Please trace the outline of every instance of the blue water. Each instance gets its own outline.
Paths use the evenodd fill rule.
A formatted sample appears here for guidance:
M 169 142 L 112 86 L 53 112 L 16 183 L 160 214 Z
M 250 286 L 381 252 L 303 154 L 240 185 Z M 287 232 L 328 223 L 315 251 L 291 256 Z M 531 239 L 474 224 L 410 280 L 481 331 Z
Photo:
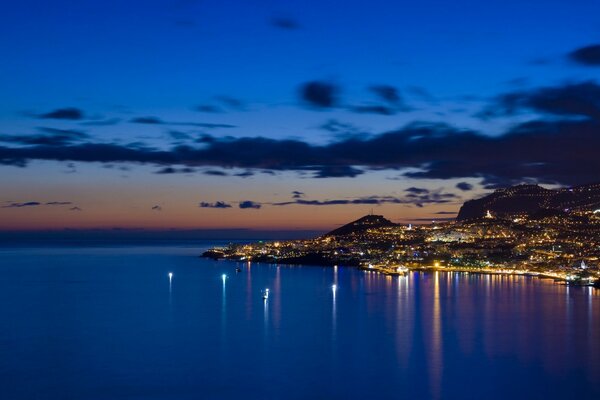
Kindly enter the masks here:
M 197 258 L 203 247 L 2 248 L 0 254 L 0 399 L 397 399 L 600 399 L 600 292 L 590 288 L 570 288 L 535 278 L 448 273 L 414 273 L 407 277 L 387 277 L 346 268 L 294 267 L 238 264 L 244 270 L 236 275 L 235 264 Z M 261 297 L 261 290 L 268 287 L 271 294 L 266 304 Z M 174 272 L 171 283 L 167 272 Z

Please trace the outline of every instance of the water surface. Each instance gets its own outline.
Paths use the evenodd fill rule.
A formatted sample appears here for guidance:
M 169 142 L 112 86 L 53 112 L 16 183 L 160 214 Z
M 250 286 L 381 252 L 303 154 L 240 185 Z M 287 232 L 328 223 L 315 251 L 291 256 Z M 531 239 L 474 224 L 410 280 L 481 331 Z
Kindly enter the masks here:
M 296 267 L 237 264 L 197 258 L 203 247 L 138 247 L 52 248 L 0 248 L 0 399 L 296 399 L 319 398 L 360 399 L 535 399 L 600 399 L 600 292 L 590 288 L 571 288 L 535 278 L 451 273 L 413 273 L 406 277 L 389 277 L 348 268 Z M 262 301 L 261 291 L 270 288 L 269 301 Z

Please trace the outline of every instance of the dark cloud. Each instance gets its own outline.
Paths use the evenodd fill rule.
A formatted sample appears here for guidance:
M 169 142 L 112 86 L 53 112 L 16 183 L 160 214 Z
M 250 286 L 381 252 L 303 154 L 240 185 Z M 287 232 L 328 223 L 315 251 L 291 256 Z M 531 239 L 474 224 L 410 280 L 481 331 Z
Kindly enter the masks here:
M 383 101 L 383 104 L 366 104 L 349 106 L 347 110 L 357 113 L 370 114 L 387 115 L 385 116 L 394 115 L 401 111 L 409 111 L 412 109 L 405 105 L 398 89 L 389 85 L 376 85 L 369 87 L 369 90 L 376 95 L 379 100 Z
M 346 165 L 326 165 L 318 168 L 312 177 L 317 178 L 343 178 L 348 177 L 352 178 L 364 173 L 364 171 L 355 167 Z
M 390 107 L 382 105 L 362 105 L 358 106 L 349 106 L 349 110 L 356 113 L 366 114 L 391 115 L 397 114 L 397 109 Z
M 300 28 L 300 26 L 296 20 L 289 18 L 277 17 L 279 18 L 272 18 L 270 21 L 271 25 L 277 28 L 285 30 L 295 30 Z
M 333 83 L 321 81 L 312 81 L 301 85 L 299 91 L 301 99 L 309 105 L 318 108 L 330 108 L 337 105 L 339 92 L 339 87 Z
M 292 194 L 292 198 L 297 199 L 304 197 L 305 193 L 298 191 L 293 191 Z
M 463 191 L 469 191 L 473 189 L 473 185 L 472 185 L 467 182 L 460 182 L 456 184 L 456 188 Z
M 38 118 L 43 119 L 52 119 L 73 120 L 80 120 L 84 118 L 84 112 L 77 108 L 69 107 L 67 108 L 62 108 L 38 115 Z
M 569 58 L 575 62 L 587 66 L 600 66 L 600 44 L 594 44 L 577 49 L 568 54 Z
M 182 168 L 166 167 L 154 172 L 157 174 L 167 174 L 188 173 L 192 173 L 197 172 L 192 168 L 186 167 Z
M 153 116 L 145 116 L 141 117 L 136 117 L 129 120 L 130 123 L 142 124 L 155 125 L 169 125 L 192 126 L 204 128 L 234 128 L 235 125 L 216 123 L 187 122 L 173 122 L 165 121 L 157 117 Z
M 69 211 L 82 211 L 82 209 L 80 207 L 77 206 L 69 208 Z
M 243 201 L 239 202 L 239 208 L 242 209 L 259 209 L 263 206 L 261 204 L 253 201 L 245 200 L 247 201 Z
M 128 121 L 132 123 L 145 124 L 165 124 L 167 123 L 157 117 L 149 116 L 145 116 L 147 117 L 138 117 L 133 118 Z
M 429 193 L 429 189 L 424 188 L 410 187 L 406 189 L 405 190 L 405 191 L 410 193 L 417 194 L 425 194 Z
M 312 172 L 315 177 L 354 177 L 364 172 L 362 168 L 400 170 L 403 176 L 419 179 L 452 179 L 479 178 L 483 185 L 508 185 L 529 181 L 570 185 L 597 181 L 600 162 L 597 151 L 600 146 L 600 122 L 593 119 L 537 120 L 517 125 L 500 135 L 490 136 L 471 130 L 458 129 L 444 124 L 411 124 L 397 130 L 362 138 L 352 137 L 321 145 L 315 145 L 299 140 L 256 137 L 234 138 L 230 137 L 220 138 L 209 136 L 209 140 L 199 146 L 180 145 L 168 149 L 112 144 L 85 143 L 60 146 L 39 145 L 23 147 L 0 146 L 0 163 L 23 167 L 29 160 L 47 160 L 76 162 L 129 163 L 151 164 L 165 168 L 194 167 L 236 168 L 272 173 L 279 171 L 297 171 L 305 174 Z
M 151 210 L 156 211 L 162 211 L 162 207 L 159 205 L 154 205 L 156 206 L 152 206 L 151 209 Z
M 454 215 L 458 213 L 455 211 L 440 211 L 433 214 L 440 215 Z
M 21 208 L 28 207 L 49 206 L 62 206 L 71 205 L 74 203 L 67 201 L 53 201 L 49 202 L 31 201 L 26 202 L 7 202 L 3 204 L 0 208 Z
M 203 104 L 205 105 L 200 105 L 195 108 L 197 112 L 210 113 L 222 113 L 223 109 L 219 107 L 213 105 L 207 104 Z
M 35 201 L 31 201 L 29 202 L 10 202 L 7 204 L 2 206 L 2 208 L 16 208 L 29 207 L 33 207 L 40 206 L 42 203 Z
M 244 178 L 249 177 L 254 175 L 255 174 L 251 171 L 244 171 L 239 173 L 233 174 L 235 176 Z
M 39 134 L 17 135 L 0 135 L 0 142 L 10 143 L 29 146 L 34 145 L 63 146 L 82 140 L 88 137 L 86 134 L 80 131 L 64 129 L 60 129 L 44 127 L 41 127 L 37 130 L 43 133 Z
M 199 203 L 199 207 L 202 208 L 217 208 L 222 209 L 229 208 L 233 207 L 231 205 L 222 201 L 218 201 L 214 203 L 203 202 Z
M 207 170 L 202 173 L 206 175 L 217 176 L 227 176 L 229 175 L 225 172 L 220 170 Z
M 426 204 L 442 204 L 452 202 L 457 196 L 451 193 L 443 193 L 440 188 L 429 193 L 414 196 L 408 195 L 403 197 L 385 196 L 372 196 L 349 199 L 307 200 L 309 199 L 296 198 L 292 201 L 271 203 L 271 205 L 276 206 L 300 205 L 319 206 L 348 205 L 371 205 L 394 204 L 415 205 L 413 206 L 422 207 Z
M 581 116 L 600 119 L 600 85 L 593 81 L 584 81 L 586 82 L 575 83 L 558 86 L 546 87 L 523 91 L 512 92 L 499 96 L 492 105 L 484 110 L 479 116 L 488 117 L 503 115 L 512 115 L 522 111 L 532 111 L 562 116 Z

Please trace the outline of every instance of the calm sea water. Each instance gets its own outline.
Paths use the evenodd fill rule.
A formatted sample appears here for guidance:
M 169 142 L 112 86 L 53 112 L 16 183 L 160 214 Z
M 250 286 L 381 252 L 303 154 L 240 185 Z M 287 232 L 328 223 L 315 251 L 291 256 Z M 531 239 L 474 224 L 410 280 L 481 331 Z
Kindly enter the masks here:
M 600 399 L 600 292 L 590 288 L 570 288 L 534 278 L 447 273 L 414 273 L 406 277 L 387 277 L 346 268 L 288 267 L 239 264 L 243 272 L 235 273 L 236 264 L 197 258 L 203 247 L 2 248 L 0 252 L 0 399 L 322 399 Z M 261 290 L 268 287 L 271 294 L 267 303 L 261 297 Z

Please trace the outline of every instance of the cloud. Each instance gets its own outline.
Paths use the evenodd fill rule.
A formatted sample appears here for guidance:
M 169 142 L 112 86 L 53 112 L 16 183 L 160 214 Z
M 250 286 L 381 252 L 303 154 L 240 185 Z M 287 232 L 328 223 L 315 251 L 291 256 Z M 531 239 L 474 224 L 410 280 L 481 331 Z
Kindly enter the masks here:
M 74 120 L 80 120 L 84 118 L 84 112 L 77 108 L 69 107 L 67 108 L 62 108 L 51 111 L 46 113 L 40 114 L 37 117 L 41 119 L 51 119 Z
M 151 210 L 156 211 L 162 211 L 162 207 L 159 205 L 155 205 L 151 207 Z
M 296 20 L 290 18 L 286 18 L 281 17 L 277 18 L 272 18 L 270 21 L 271 25 L 277 28 L 285 30 L 296 30 L 300 28 L 300 26 Z
M 183 168 L 166 167 L 154 172 L 157 174 L 167 174 L 188 173 L 192 173 L 197 172 L 192 168 L 185 167 Z
M 589 45 L 575 50 L 568 54 L 568 57 L 573 61 L 579 64 L 586 66 L 600 66 L 600 44 L 596 44 L 592 45 Z
M 261 204 L 253 201 L 245 200 L 247 201 L 243 201 L 239 202 L 239 208 L 242 209 L 259 209 L 263 206 Z
M 167 123 L 157 117 L 150 116 L 147 116 L 143 117 L 138 117 L 133 118 L 128 121 L 132 123 L 145 124 L 165 124 Z
M 336 106 L 338 101 L 339 87 L 333 83 L 321 81 L 311 81 L 301 85 L 299 91 L 301 99 L 310 106 L 318 108 L 330 108 Z
M 227 176 L 229 175 L 225 172 L 220 170 L 207 170 L 202 173 L 206 175 L 217 176 Z
M 322 166 L 316 169 L 316 171 L 313 176 L 315 178 L 344 178 L 348 177 L 352 178 L 364 173 L 364 171 L 355 167 L 346 165 L 325 165 L 327 166 Z
M 19 208 L 28 207 L 49 206 L 60 206 L 71 205 L 74 203 L 67 201 L 52 201 L 48 202 L 34 201 L 30 201 L 26 202 L 8 202 L 0 208 Z
M 66 145 L 89 137 L 84 133 L 80 131 L 65 129 L 60 129 L 44 127 L 40 127 L 36 129 L 43 133 L 41 134 L 17 135 L 0 135 L 0 142 L 10 143 L 22 145 L 37 145 L 60 146 Z
M 460 129 L 444 124 L 413 123 L 399 129 L 375 135 L 340 139 L 326 144 L 318 145 L 294 139 L 276 139 L 260 137 L 222 138 L 207 136 L 208 140 L 198 146 L 178 145 L 168 149 L 116 144 L 82 143 L 59 146 L 38 145 L 23 147 L 0 146 L 0 163 L 24 167 L 30 160 L 47 160 L 77 162 L 128 163 L 150 164 L 163 168 L 165 173 L 172 173 L 179 168 L 195 168 L 199 167 L 232 168 L 270 173 L 281 171 L 296 171 L 302 174 L 312 173 L 314 177 L 354 177 L 364 173 L 366 169 L 387 169 L 398 170 L 402 176 L 418 179 L 458 179 L 477 178 L 485 185 L 509 185 L 524 182 L 556 183 L 571 185 L 597 181 L 600 162 L 596 149 L 600 148 L 600 121 L 589 118 L 541 119 L 515 125 L 500 135 L 490 136 L 470 129 Z
M 396 114 L 397 109 L 390 107 L 382 105 L 361 105 L 357 106 L 349 106 L 349 110 L 356 113 L 365 114 L 372 114 L 387 115 L 387 116 Z
M 473 185 L 467 182 L 460 182 L 456 184 L 456 188 L 463 191 L 469 191 L 473 189 Z
M 455 211 L 438 211 L 440 212 L 436 212 L 433 214 L 440 215 L 452 215 L 459 214 Z
M 40 206 L 42 203 L 35 201 L 31 201 L 29 202 L 11 202 L 7 205 L 3 205 L 2 208 L 16 208 L 29 207 L 33 207 Z
M 513 115 L 522 111 L 532 111 L 560 116 L 582 117 L 588 117 L 600 120 L 600 85 L 593 81 L 586 81 L 556 86 L 538 88 L 526 91 L 518 91 L 504 94 L 496 98 L 493 104 L 481 112 L 478 116 L 487 117 L 492 117 L 504 115 Z
M 238 173 L 232 175 L 235 176 L 245 178 L 255 175 L 254 174 L 252 171 L 245 171 Z
M 296 199 L 304 197 L 305 193 L 298 191 L 293 191 L 292 194 L 292 198 Z
M 440 188 L 431 192 L 419 195 L 411 194 L 403 197 L 385 196 L 371 196 L 348 199 L 311 200 L 300 198 L 296 198 L 292 201 L 270 203 L 274 206 L 302 205 L 317 206 L 352 205 L 369 205 L 398 204 L 413 205 L 418 207 L 422 207 L 426 204 L 440 204 L 449 203 L 455 200 L 457 196 L 452 193 L 444 193 Z
M 215 208 L 222 209 L 229 208 L 233 207 L 229 204 L 222 201 L 218 201 L 214 203 L 204 202 L 199 203 L 199 207 L 202 208 Z
M 429 193 L 429 189 L 424 188 L 410 187 L 406 189 L 405 190 L 405 191 L 413 194 L 425 194 Z
M 80 207 L 76 206 L 74 207 L 69 208 L 69 211 L 76 211 L 78 212 L 83 210 Z
M 153 116 L 143 116 L 141 117 L 135 117 L 129 120 L 130 123 L 142 124 L 153 125 L 171 125 L 188 126 L 192 126 L 206 128 L 234 128 L 236 125 L 217 123 L 212 123 L 190 122 L 173 122 L 165 121 L 157 117 Z
M 334 133 L 345 133 L 354 134 L 357 132 L 357 128 L 353 125 L 349 123 L 341 122 L 335 119 L 330 119 L 326 121 L 326 122 L 319 126 L 319 129 Z
M 371 104 L 353 105 L 348 107 L 348 110 L 355 113 L 386 115 L 386 116 L 393 115 L 401 111 L 409 111 L 412 109 L 405 105 L 398 89 L 390 85 L 374 85 L 369 87 L 369 91 L 373 93 L 377 98 L 383 102 L 383 104 Z

